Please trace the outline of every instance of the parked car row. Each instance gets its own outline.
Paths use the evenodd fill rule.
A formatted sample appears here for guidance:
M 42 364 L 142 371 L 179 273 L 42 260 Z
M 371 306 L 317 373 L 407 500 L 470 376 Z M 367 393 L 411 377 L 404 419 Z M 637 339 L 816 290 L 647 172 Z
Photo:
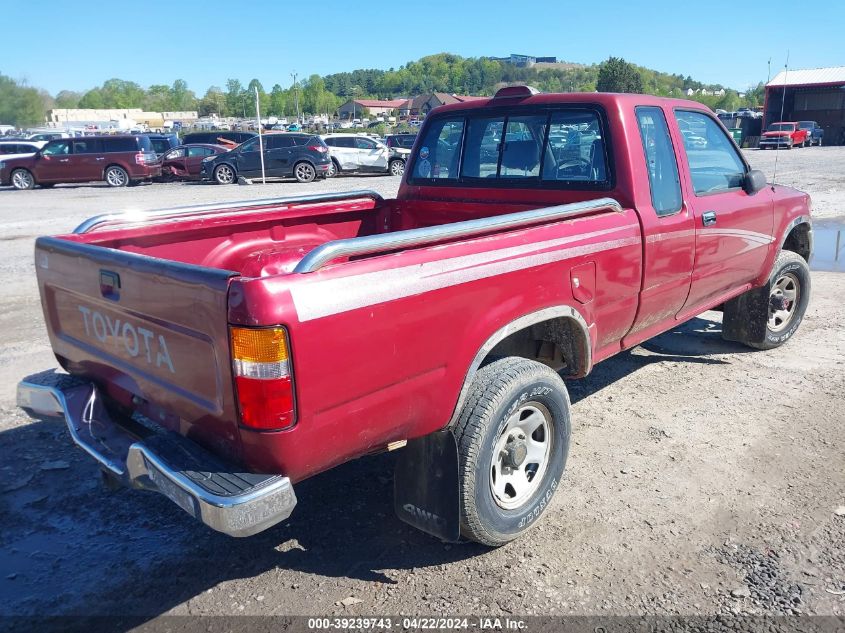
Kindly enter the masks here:
M 0 185 L 29 190 L 38 185 L 47 188 L 59 183 L 103 181 L 116 188 L 146 181 L 203 180 L 232 185 L 242 178 L 249 179 L 261 177 L 262 170 L 268 178 L 294 178 L 300 182 L 308 182 L 345 173 L 385 173 L 397 176 L 402 175 L 415 135 L 393 135 L 380 139 L 354 134 L 271 133 L 260 136 L 251 132 L 220 131 L 188 134 L 180 141 L 176 134 L 106 135 L 56 139 L 45 143 L 0 143 Z

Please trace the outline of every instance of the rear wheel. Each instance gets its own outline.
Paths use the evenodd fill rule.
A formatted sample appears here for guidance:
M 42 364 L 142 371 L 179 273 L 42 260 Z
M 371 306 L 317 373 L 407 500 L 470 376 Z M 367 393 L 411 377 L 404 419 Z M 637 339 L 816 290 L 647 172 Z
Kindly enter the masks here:
M 126 187 L 130 182 L 128 173 L 121 166 L 113 165 L 107 168 L 104 175 L 104 178 L 107 184 L 112 187 Z
M 294 175 L 297 181 L 304 183 L 312 182 L 316 176 L 316 171 L 310 163 L 304 162 L 297 163 L 294 168 Z
M 389 173 L 393 176 L 402 176 L 404 173 L 405 161 L 401 160 L 392 160 L 389 165 Z
M 329 167 L 326 173 L 326 178 L 332 178 L 338 175 L 339 171 L 340 171 L 338 166 L 336 162 L 332 159 L 330 163 Z
M 233 184 L 236 179 L 236 175 L 234 169 L 227 164 L 221 164 L 215 168 L 213 173 L 215 181 L 219 184 L 224 185 Z
M 20 190 L 24 190 L 33 189 L 35 185 L 35 181 L 32 173 L 25 169 L 16 169 L 11 174 L 11 183 L 14 188 Z
M 489 546 L 500 546 L 518 537 L 533 526 L 548 506 L 560 482 L 568 454 L 570 431 L 569 399 L 565 385 L 559 375 L 545 365 L 518 357 L 509 357 L 494 362 L 481 369 L 475 377 L 454 432 L 458 443 L 461 533 L 464 537 Z

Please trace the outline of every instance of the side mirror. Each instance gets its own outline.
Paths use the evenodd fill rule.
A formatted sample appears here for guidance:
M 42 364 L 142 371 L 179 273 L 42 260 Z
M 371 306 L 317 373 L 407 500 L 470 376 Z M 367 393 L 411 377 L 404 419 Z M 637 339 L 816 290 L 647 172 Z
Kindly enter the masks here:
M 743 189 L 748 195 L 753 195 L 767 186 L 767 182 L 765 174 L 759 170 L 752 169 L 744 176 Z

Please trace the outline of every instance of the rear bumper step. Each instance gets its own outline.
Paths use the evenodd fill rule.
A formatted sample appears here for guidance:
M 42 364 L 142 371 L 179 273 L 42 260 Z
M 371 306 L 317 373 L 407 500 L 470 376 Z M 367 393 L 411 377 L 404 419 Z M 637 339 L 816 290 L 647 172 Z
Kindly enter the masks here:
M 231 536 L 242 537 L 258 533 L 289 517 L 297 501 L 288 477 L 238 472 L 190 440 L 172 433 L 157 433 L 132 420 L 120 424 L 107 412 L 100 394 L 93 383 L 49 370 L 26 378 L 17 385 L 17 405 L 35 417 L 63 417 L 75 443 L 98 462 L 110 477 L 129 487 L 158 491 L 184 510 L 211 528 Z

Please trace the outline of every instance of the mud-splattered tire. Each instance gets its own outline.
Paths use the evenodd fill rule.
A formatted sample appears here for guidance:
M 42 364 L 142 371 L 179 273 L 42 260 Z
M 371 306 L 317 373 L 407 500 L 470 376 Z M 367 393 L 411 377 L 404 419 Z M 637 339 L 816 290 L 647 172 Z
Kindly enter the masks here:
M 756 349 L 766 350 L 776 348 L 785 343 L 795 334 L 805 314 L 809 301 L 811 286 L 810 270 L 806 261 L 795 252 L 783 250 L 778 256 L 767 284 L 761 288 L 749 291 L 725 303 L 723 322 L 723 338 L 745 344 Z
M 489 546 L 500 546 L 518 537 L 534 525 L 549 505 L 555 491 L 560 484 L 568 453 L 570 434 L 570 404 L 565 384 L 559 375 L 545 365 L 518 357 L 507 357 L 485 366 L 475 376 L 465 404 L 454 429 L 459 452 L 461 536 Z

